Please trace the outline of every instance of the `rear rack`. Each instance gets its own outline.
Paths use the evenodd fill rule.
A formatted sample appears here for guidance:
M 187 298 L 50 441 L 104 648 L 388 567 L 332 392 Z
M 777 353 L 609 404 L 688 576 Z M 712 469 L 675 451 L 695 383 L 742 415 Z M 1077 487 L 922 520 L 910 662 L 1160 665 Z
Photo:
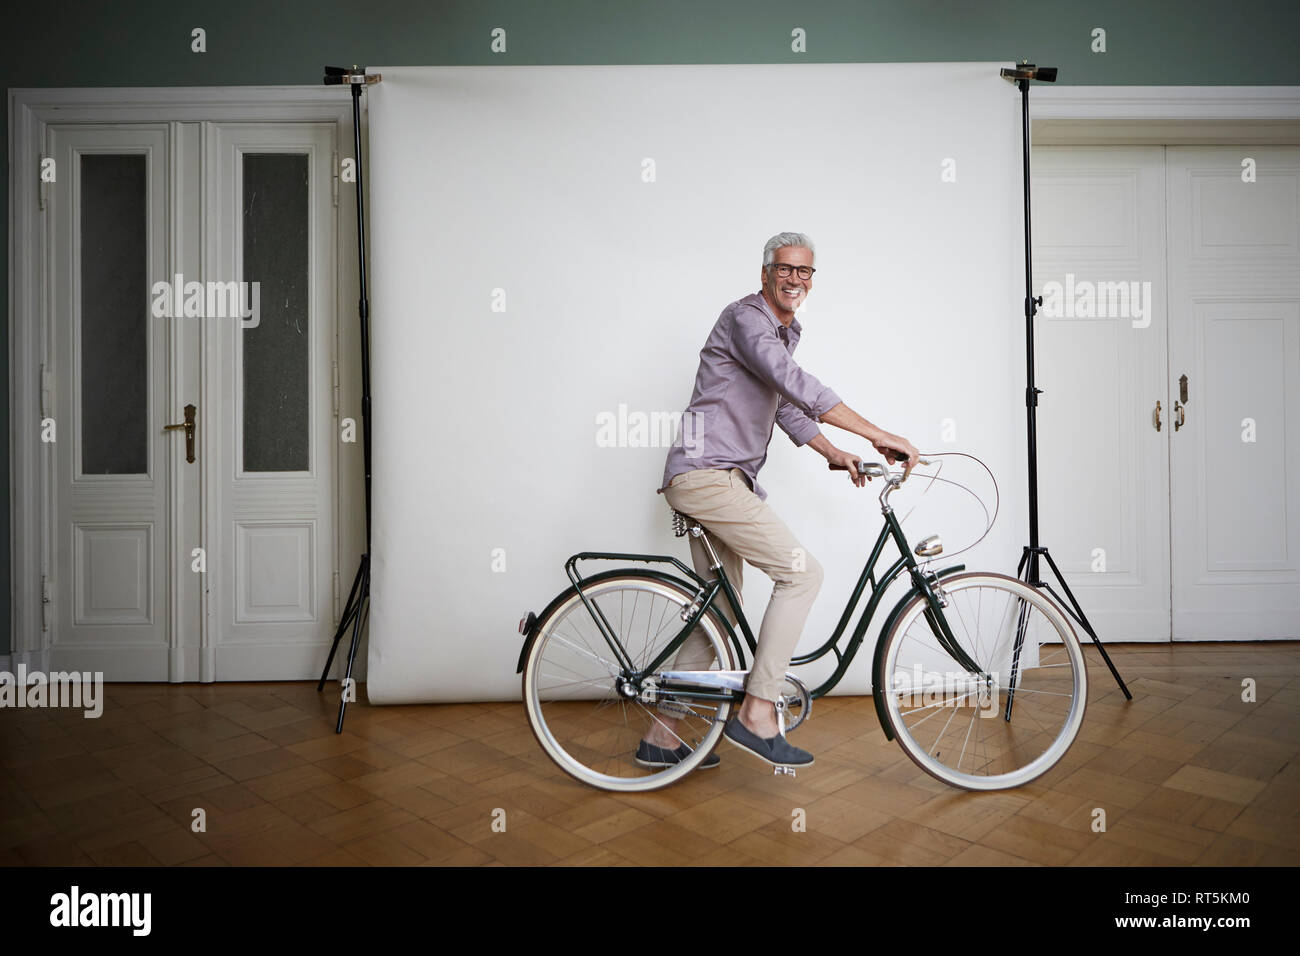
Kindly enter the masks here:
M 584 579 L 577 570 L 576 566 L 579 561 L 590 560 L 605 560 L 634 561 L 646 563 L 664 563 L 671 564 L 697 584 L 704 586 L 709 584 L 693 570 L 678 559 L 672 556 L 622 553 L 592 552 L 581 552 L 570 557 L 565 564 L 566 573 L 581 595 L 581 584 Z
M 611 651 L 618 660 L 621 666 L 629 670 L 633 669 L 633 665 L 625 656 L 611 626 L 598 607 L 594 605 L 582 589 L 583 579 L 575 566 L 581 560 L 613 560 L 671 564 L 701 588 L 707 587 L 707 583 L 693 570 L 676 558 L 669 556 L 622 553 L 592 552 L 581 552 L 570 557 L 565 564 L 565 569 L 581 600 L 609 645 Z

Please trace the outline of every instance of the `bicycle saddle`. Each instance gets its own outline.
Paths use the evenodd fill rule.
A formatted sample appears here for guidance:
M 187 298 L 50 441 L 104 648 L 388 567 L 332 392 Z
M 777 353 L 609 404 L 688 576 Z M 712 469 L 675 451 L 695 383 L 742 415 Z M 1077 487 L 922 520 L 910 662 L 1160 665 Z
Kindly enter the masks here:
M 689 532 L 690 528 L 689 524 L 695 520 L 690 517 L 675 510 L 671 510 L 671 516 L 672 528 L 675 536 L 680 537 L 684 536 Z

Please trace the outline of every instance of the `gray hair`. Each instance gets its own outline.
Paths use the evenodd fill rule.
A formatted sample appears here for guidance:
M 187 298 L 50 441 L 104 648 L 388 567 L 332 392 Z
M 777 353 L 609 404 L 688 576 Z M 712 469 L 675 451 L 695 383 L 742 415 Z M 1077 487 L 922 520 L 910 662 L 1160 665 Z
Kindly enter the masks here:
M 804 234 L 792 232 L 782 232 L 768 240 L 764 247 L 762 266 L 767 267 L 774 262 L 776 250 L 783 247 L 796 246 L 806 248 L 815 255 L 815 251 L 812 241 Z

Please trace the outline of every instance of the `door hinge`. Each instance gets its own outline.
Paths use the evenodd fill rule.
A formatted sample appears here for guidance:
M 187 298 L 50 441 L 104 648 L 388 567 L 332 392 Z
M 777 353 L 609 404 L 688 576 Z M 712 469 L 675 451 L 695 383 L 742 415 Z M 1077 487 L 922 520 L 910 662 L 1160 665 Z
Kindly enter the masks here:
M 338 361 L 333 361 L 332 370 L 333 413 L 336 420 L 339 418 L 341 407 L 340 408 L 341 392 Z
M 333 164 L 332 169 L 332 200 L 333 206 L 337 208 L 339 197 L 339 188 L 340 178 L 339 161 L 338 152 L 332 153 L 332 160 Z
M 340 572 L 334 569 L 332 576 L 333 620 L 337 622 L 341 613 L 340 604 Z
M 52 608 L 52 602 L 50 591 L 48 577 L 43 574 L 41 578 L 42 622 L 42 631 L 48 631 L 50 627 L 50 619 Z

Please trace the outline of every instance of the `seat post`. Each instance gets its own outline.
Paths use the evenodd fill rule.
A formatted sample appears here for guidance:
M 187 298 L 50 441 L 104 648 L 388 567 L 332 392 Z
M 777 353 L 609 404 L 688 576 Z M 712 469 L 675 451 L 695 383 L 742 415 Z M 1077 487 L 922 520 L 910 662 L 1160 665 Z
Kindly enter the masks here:
M 706 533 L 704 528 L 697 522 L 690 529 L 690 533 L 694 536 L 700 538 L 706 550 L 710 560 L 710 569 L 716 571 L 722 567 L 722 563 L 718 555 Z
M 679 537 L 688 533 L 695 537 L 701 538 L 710 560 L 710 570 L 718 570 L 722 566 L 721 561 L 701 524 L 691 517 L 672 509 L 672 526 L 675 535 Z

